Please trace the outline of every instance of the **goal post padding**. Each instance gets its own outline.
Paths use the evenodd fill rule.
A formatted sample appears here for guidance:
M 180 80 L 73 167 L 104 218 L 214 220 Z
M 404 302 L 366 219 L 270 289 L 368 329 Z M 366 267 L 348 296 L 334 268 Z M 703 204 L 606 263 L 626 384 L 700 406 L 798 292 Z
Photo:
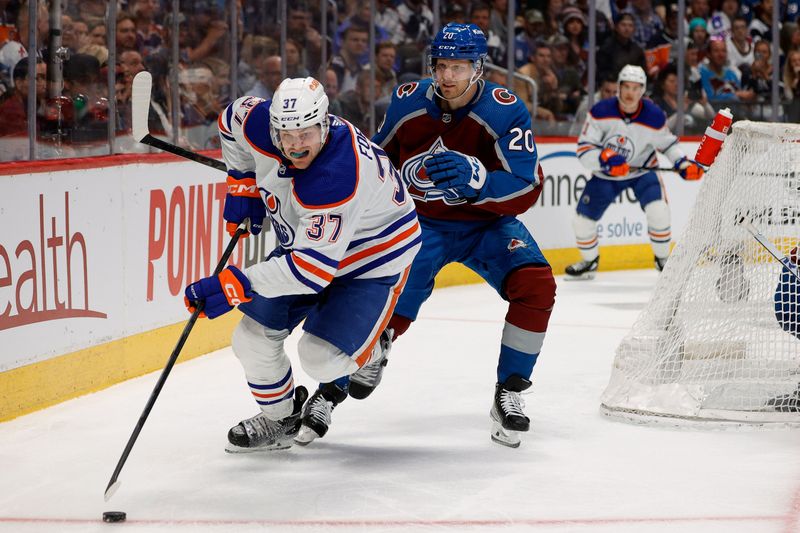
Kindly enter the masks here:
M 800 377 L 800 340 L 782 330 L 775 317 L 774 295 L 782 267 L 738 221 L 749 220 L 786 255 L 798 242 L 800 235 L 800 125 L 736 122 L 717 159 L 705 177 L 687 225 L 658 280 L 651 299 L 617 349 L 609 383 L 601 398 L 601 412 L 635 422 L 699 422 L 712 421 L 746 424 L 800 425 L 800 413 L 777 412 L 769 400 L 796 391 Z

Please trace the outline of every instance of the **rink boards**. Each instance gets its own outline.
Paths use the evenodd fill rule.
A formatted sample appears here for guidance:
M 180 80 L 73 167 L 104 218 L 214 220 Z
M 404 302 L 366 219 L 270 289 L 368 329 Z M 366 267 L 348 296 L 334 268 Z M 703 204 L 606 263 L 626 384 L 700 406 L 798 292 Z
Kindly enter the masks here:
M 186 284 L 212 272 L 228 240 L 222 217 L 226 176 L 212 169 L 164 155 L 127 155 L 51 162 L 0 164 L 0 195 L 3 199 L 0 249 L 0 422 L 163 367 L 188 317 L 181 295 Z M 522 216 L 558 275 L 569 262 L 579 259 L 570 222 L 586 180 L 586 172 L 575 157 L 574 140 L 537 143 L 546 180 L 537 205 Z M 622 195 L 599 223 L 603 270 L 653 266 L 644 216 L 634 198 Z M 214 321 L 202 320 L 193 331 L 180 359 L 192 358 L 227 345 L 238 316 L 232 313 Z M 673 238 L 680 235 L 700 184 L 683 182 L 674 173 L 663 173 L 662 179 L 673 214 Z M 264 257 L 273 247 L 273 235 L 268 231 L 239 243 L 231 262 L 244 268 Z M 437 279 L 437 287 L 479 281 L 478 277 L 459 265 L 450 265 Z M 684 143 L 686 154 L 693 154 L 697 143 Z

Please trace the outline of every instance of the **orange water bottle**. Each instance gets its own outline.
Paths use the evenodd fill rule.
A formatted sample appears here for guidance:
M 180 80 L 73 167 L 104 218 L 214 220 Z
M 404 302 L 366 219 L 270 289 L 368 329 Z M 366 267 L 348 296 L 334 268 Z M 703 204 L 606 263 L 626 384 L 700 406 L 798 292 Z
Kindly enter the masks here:
M 694 159 L 699 163 L 706 166 L 710 166 L 714 161 L 721 149 L 723 143 L 732 123 L 733 116 L 728 108 L 724 108 L 719 111 L 706 131 L 702 138 Z

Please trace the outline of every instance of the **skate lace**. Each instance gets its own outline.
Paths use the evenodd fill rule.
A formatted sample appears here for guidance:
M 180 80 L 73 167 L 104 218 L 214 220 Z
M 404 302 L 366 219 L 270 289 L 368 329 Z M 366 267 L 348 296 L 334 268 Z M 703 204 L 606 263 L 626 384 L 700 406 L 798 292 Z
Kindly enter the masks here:
M 327 400 L 321 395 L 318 395 L 308 406 L 308 411 L 305 415 L 316 421 L 324 423 L 326 426 L 331 424 L 332 403 Z
M 525 415 L 523 410 L 525 405 L 524 400 L 519 393 L 511 391 L 503 390 L 500 395 L 500 404 L 503 411 L 506 415 L 526 416 Z
M 241 422 L 247 434 L 251 436 L 251 440 L 259 441 L 263 441 L 267 439 L 272 439 L 278 436 L 281 424 L 279 422 L 268 419 L 262 413 L 251 418 Z

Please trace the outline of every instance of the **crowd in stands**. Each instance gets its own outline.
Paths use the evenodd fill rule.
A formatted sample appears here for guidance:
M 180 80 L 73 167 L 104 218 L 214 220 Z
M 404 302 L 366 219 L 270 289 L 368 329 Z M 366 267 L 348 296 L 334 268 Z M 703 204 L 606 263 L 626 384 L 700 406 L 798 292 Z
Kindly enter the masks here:
M 277 0 L 240 0 L 237 31 L 231 33 L 224 0 L 183 0 L 177 17 L 179 65 L 173 65 L 171 0 L 118 0 L 115 36 L 106 35 L 107 0 L 61 0 L 61 49 L 53 49 L 49 1 L 39 0 L 34 43 L 29 43 L 28 0 L 0 0 L 0 137 L 27 137 L 28 54 L 36 53 L 37 137 L 43 142 L 72 148 L 107 143 L 110 108 L 115 107 L 114 124 L 119 137 L 131 131 L 130 101 L 132 76 L 145 69 L 154 75 L 154 88 L 149 120 L 152 132 L 172 138 L 174 132 L 182 145 L 198 150 L 217 147 L 216 117 L 237 93 L 270 98 L 281 80 L 283 68 L 290 77 L 314 75 L 324 82 L 333 110 L 369 133 L 372 122 L 378 125 L 396 84 L 428 76 L 425 53 L 434 29 L 433 2 L 418 0 L 376 0 L 376 15 L 371 20 L 368 0 L 337 0 L 327 12 L 329 33 L 323 36 L 319 1 L 288 1 L 286 48 L 281 52 Z M 670 127 L 678 131 L 678 55 L 685 57 L 684 132 L 699 133 L 719 107 L 733 107 L 736 117 L 771 120 L 772 53 L 780 55 L 780 119 L 793 122 L 800 120 L 800 0 L 686 0 L 686 18 L 681 21 L 676 0 L 596 0 L 595 100 L 614 94 L 616 76 L 623 64 L 639 64 L 648 72 L 648 96 L 668 114 Z M 513 3 L 516 15 L 513 29 L 506 26 L 508 0 L 450 0 L 440 2 L 439 21 L 475 22 L 488 37 L 489 61 L 504 69 L 508 63 L 508 34 L 513 33 L 513 62 L 518 73 L 537 82 L 536 106 L 532 87 L 519 77 L 512 88 L 535 112 L 535 134 L 574 135 L 588 111 L 588 13 L 590 0 L 519 0 Z M 376 40 L 374 65 L 370 65 L 369 39 L 371 23 Z M 772 28 L 773 1 L 780 4 L 780 28 Z M 506 85 L 506 74 L 487 69 L 486 77 Z M 173 110 L 173 74 L 177 71 L 178 110 Z M 109 68 L 115 68 L 115 95 L 109 96 Z M 109 38 L 115 38 L 116 57 L 109 58 Z M 238 65 L 230 65 L 231 49 L 237 46 Z M 780 49 L 771 47 L 773 32 L 778 32 Z M 677 42 L 680 24 L 685 30 L 685 42 Z M 180 124 L 176 133 L 172 122 L 176 115 Z M 375 106 L 370 98 L 373 75 Z

